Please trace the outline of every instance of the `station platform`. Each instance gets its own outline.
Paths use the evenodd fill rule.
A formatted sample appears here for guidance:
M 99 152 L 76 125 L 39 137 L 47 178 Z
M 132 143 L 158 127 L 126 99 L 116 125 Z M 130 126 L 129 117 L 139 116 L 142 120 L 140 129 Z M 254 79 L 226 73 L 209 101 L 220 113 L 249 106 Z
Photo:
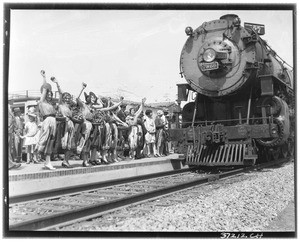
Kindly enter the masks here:
M 98 166 L 84 167 L 82 165 L 82 160 L 70 160 L 69 162 L 73 168 L 65 168 L 61 166 L 62 161 L 51 161 L 52 164 L 57 170 L 49 170 L 45 168 L 43 163 L 37 164 L 32 163 L 28 164 L 24 163 L 17 169 L 9 170 L 9 181 L 8 185 L 9 191 L 9 197 L 19 196 L 34 193 L 58 189 L 64 187 L 72 187 L 81 185 L 107 181 L 111 180 L 144 175 L 188 168 L 183 162 L 183 161 L 178 154 L 171 154 L 164 157 L 153 157 L 134 160 L 126 160 L 115 163 L 99 165 Z

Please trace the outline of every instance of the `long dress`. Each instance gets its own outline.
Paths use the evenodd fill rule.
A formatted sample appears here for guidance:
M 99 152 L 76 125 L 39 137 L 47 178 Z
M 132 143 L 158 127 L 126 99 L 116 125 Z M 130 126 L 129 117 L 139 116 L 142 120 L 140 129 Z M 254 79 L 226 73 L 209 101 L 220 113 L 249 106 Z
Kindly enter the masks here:
M 63 116 L 61 117 L 65 117 L 65 120 L 61 121 L 57 121 L 57 130 L 56 135 L 54 152 L 53 153 L 57 154 L 76 149 L 74 140 L 75 130 L 74 124 L 72 120 L 71 121 L 72 116 L 72 112 L 67 103 L 60 103 L 59 106 L 59 113 Z
M 92 131 L 93 126 L 91 122 L 92 122 L 93 118 L 94 115 L 92 113 L 90 108 L 87 104 L 83 103 L 78 97 L 77 102 L 80 108 L 80 112 L 82 113 L 82 118 L 83 116 L 84 121 L 81 125 L 79 141 L 79 143 L 77 146 L 77 154 L 89 154 L 91 147 L 92 141 L 92 137 L 90 137 L 90 135 Z
M 56 131 L 56 122 L 55 115 L 56 111 L 54 107 L 49 103 L 45 101 L 40 101 L 38 105 L 39 106 L 39 110 L 44 119 L 42 123 L 41 129 L 41 133 L 40 133 L 38 142 L 36 147 L 37 147 L 38 152 L 44 153 L 46 155 L 51 155 L 53 150 Z

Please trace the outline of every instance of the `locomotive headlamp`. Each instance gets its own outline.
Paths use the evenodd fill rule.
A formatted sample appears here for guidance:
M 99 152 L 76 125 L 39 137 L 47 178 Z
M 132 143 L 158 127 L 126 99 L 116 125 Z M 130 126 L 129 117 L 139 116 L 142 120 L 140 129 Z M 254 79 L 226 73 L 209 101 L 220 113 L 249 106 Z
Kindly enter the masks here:
M 216 51 L 214 49 L 210 48 L 208 49 L 206 49 L 203 54 L 203 57 L 204 61 L 208 62 L 212 62 L 216 57 Z
M 193 32 L 193 31 L 192 27 L 186 27 L 185 31 L 186 35 L 191 36 L 192 36 Z

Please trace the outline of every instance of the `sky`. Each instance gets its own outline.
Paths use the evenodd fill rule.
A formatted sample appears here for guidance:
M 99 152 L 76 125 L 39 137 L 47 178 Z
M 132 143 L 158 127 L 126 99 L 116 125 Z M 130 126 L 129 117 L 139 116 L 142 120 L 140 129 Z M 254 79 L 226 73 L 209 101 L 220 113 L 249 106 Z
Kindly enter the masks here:
M 238 15 L 242 21 L 242 25 L 246 22 L 265 24 L 266 34 L 262 36 L 281 58 L 285 60 L 289 65 L 293 66 L 293 26 L 292 11 L 262 10 L 257 11 L 191 10 L 11 10 L 11 20 L 8 92 L 12 93 L 27 90 L 39 90 L 42 83 L 41 70 L 46 70 L 47 81 L 52 75 L 57 78 L 63 91 L 67 91 L 76 96 L 80 93 L 82 81 L 87 84 L 86 92 L 92 91 L 101 96 L 109 96 L 113 98 L 124 96 L 125 100 L 140 101 L 144 96 L 148 102 L 176 101 L 177 84 L 186 82 L 179 74 L 179 61 L 181 50 L 187 39 L 185 29 L 188 25 L 195 29 L 205 22 L 217 19 L 223 15 L 233 13 Z M 56 90 L 55 84 L 51 86 Z

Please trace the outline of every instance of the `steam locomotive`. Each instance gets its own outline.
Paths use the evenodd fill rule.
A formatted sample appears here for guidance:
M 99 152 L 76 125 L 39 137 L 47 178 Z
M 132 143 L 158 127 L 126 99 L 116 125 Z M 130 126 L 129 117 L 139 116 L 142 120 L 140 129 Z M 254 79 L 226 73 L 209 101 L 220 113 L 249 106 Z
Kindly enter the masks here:
M 178 152 L 184 154 L 187 165 L 206 166 L 249 166 L 261 161 L 271 161 L 283 157 L 292 156 L 294 152 L 294 129 L 295 123 L 294 104 L 293 71 L 260 36 L 265 32 L 264 25 L 247 23 L 242 26 L 240 18 L 234 14 L 229 14 L 209 22 L 205 22 L 194 31 L 190 26 L 185 29 L 188 38 L 182 50 L 180 60 L 180 73 L 188 83 L 178 84 L 178 102 L 188 101 L 188 96 L 193 95 L 193 101 L 187 103 L 181 110 L 182 122 L 180 127 L 170 130 L 170 140 L 176 143 Z

